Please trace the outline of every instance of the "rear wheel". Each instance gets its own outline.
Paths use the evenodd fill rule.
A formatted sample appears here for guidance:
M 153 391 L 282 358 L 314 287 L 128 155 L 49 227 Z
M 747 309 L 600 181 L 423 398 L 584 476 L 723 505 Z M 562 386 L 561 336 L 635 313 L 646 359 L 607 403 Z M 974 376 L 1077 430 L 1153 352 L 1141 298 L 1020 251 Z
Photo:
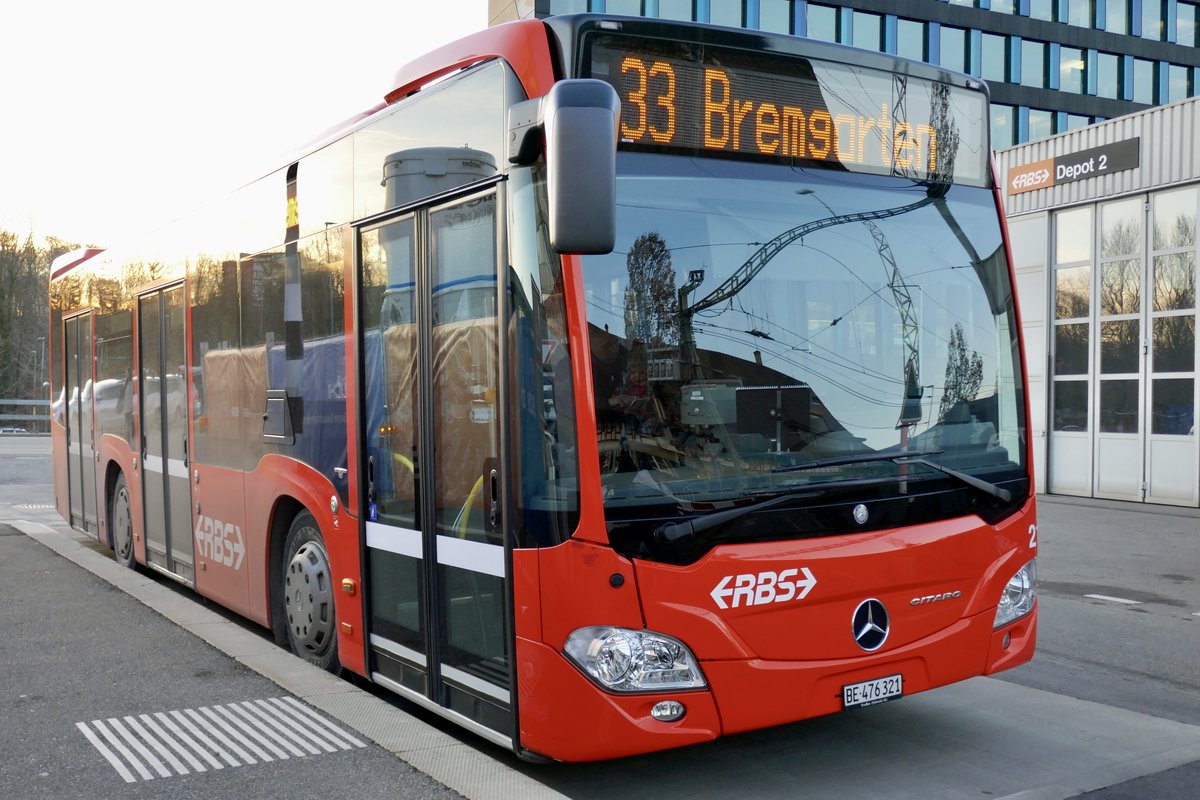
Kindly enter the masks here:
M 117 477 L 110 504 L 109 533 L 115 560 L 119 564 L 131 568 L 135 568 L 134 540 L 132 528 L 131 507 L 128 487 L 123 474 Z
M 292 652 L 325 670 L 337 672 L 340 666 L 337 654 L 336 620 L 332 577 L 328 556 L 320 531 L 312 514 L 304 510 L 293 522 L 286 537 L 281 568 L 284 619 L 287 627 L 287 639 Z

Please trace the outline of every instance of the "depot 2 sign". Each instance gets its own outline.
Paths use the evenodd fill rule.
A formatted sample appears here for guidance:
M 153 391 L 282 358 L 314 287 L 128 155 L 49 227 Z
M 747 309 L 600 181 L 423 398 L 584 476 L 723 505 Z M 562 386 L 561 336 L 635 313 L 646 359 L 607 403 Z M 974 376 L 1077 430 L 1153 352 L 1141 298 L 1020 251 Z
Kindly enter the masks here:
M 1008 189 L 1011 195 L 1136 168 L 1140 165 L 1140 136 L 1131 139 L 1010 168 L 1007 175 Z

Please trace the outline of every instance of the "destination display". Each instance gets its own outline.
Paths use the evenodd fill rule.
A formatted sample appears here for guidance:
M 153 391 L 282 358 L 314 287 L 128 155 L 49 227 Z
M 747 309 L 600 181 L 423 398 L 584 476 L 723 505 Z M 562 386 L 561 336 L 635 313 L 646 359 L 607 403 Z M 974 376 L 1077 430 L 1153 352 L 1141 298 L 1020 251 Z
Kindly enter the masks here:
M 987 172 L 982 148 L 965 148 L 961 144 L 984 135 L 985 95 L 949 85 L 836 63 L 702 45 L 613 35 L 595 38 L 590 49 L 590 76 L 614 85 L 622 104 L 620 135 L 623 144 L 675 151 L 809 162 L 849 170 L 948 182 L 983 183 Z

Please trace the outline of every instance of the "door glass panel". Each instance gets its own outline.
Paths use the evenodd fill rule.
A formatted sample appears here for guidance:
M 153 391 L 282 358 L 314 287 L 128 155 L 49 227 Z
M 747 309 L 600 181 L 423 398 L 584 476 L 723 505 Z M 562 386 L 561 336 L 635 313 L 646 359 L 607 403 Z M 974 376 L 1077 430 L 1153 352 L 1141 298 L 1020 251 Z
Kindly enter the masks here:
M 1100 384 L 1100 415 L 1099 424 L 1101 433 L 1137 433 L 1139 429 L 1138 410 L 1139 380 L 1134 379 L 1129 380 L 1103 380 Z
M 1088 372 L 1088 323 L 1076 323 L 1056 326 L 1055 331 L 1055 375 L 1082 375 Z
M 1106 204 L 1101 209 L 1101 256 L 1106 257 L 1111 256 L 1134 255 L 1140 252 L 1142 241 L 1141 219 L 1143 202 L 1139 197 L 1135 199 Z
M 1101 269 L 1101 281 L 1099 302 L 1101 315 L 1137 314 L 1140 309 L 1141 262 L 1137 260 L 1122 260 L 1104 264 Z
M 67 405 L 66 413 L 68 449 L 68 476 L 71 513 L 76 517 L 81 517 L 83 508 L 81 479 L 80 424 L 79 349 L 78 334 L 80 320 L 76 318 L 64 322 L 65 366 L 66 372 L 64 385 Z
M 1153 320 L 1153 371 L 1157 373 L 1166 372 L 1192 372 L 1195 367 L 1195 316 L 1181 316 L 1161 317 Z
M 187 431 L 188 396 L 187 383 L 187 355 L 185 321 L 186 313 L 183 286 L 178 286 L 162 292 L 163 326 L 165 336 L 162 371 L 162 417 L 165 430 L 165 469 L 167 473 L 167 509 L 169 516 L 168 534 L 172 560 L 172 571 L 188 579 L 193 579 L 192 568 L 191 505 L 190 482 L 188 478 Z
M 488 684 L 508 685 L 504 600 L 504 546 L 492 503 L 499 485 L 498 355 L 496 285 L 496 200 L 492 194 L 430 213 L 430 274 L 432 318 L 432 393 L 434 429 L 433 490 L 439 567 L 439 608 L 444 632 L 443 677 L 475 689 Z
M 1055 214 L 1055 264 L 1061 264 L 1089 260 L 1091 256 L 1091 221 L 1092 209 L 1087 207 L 1065 211 Z
M 1197 190 L 1192 188 L 1154 194 L 1153 207 L 1154 228 L 1153 233 L 1153 246 L 1155 250 L 1189 247 L 1195 243 Z
M 1054 431 L 1088 431 L 1087 391 L 1088 387 L 1087 381 L 1073 380 L 1071 381 L 1055 381 L 1054 386 Z
M 1135 373 L 1139 370 L 1140 333 L 1140 323 L 1137 319 L 1101 322 L 1100 341 L 1101 355 L 1100 372 L 1104 374 L 1125 373 Z
M 1090 266 L 1062 268 L 1055 271 L 1056 294 L 1056 318 L 1061 319 L 1081 318 L 1088 316 L 1089 306 L 1089 296 Z
M 139 300 L 139 378 L 138 383 L 141 408 L 143 498 L 144 502 L 146 558 L 166 567 L 166 494 L 164 473 L 166 469 L 163 432 L 160 414 L 163 406 L 161 330 L 160 325 L 160 294 L 154 294 Z
M 1188 309 L 1195 307 L 1195 280 L 1194 253 L 1188 252 L 1154 257 L 1154 311 L 1164 311 Z
M 1194 418 L 1194 379 L 1153 379 L 1152 384 L 1152 432 L 1156 434 L 1179 435 L 1195 435 Z
M 394 529 L 369 531 L 371 627 L 374 632 L 422 655 L 425 651 L 423 552 L 414 469 L 418 460 L 418 349 L 414 274 L 415 254 L 414 221 L 409 217 L 364 233 L 361 240 L 363 356 L 364 360 L 369 520 Z

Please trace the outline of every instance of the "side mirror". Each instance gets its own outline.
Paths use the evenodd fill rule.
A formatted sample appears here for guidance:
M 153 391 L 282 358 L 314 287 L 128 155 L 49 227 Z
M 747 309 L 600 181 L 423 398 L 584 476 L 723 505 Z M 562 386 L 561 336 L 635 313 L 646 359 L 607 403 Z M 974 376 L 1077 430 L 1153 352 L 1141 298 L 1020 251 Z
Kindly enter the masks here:
M 536 120 L 531 118 L 532 103 L 515 107 L 510 115 L 512 146 L 511 161 L 529 164 L 536 156 L 534 132 L 539 127 L 544 135 L 547 178 L 549 236 L 553 248 L 559 253 L 582 254 L 604 254 L 612 251 L 615 243 L 616 215 L 616 147 L 621 103 L 614 89 L 603 81 L 591 79 L 574 79 L 557 82 L 538 103 Z

